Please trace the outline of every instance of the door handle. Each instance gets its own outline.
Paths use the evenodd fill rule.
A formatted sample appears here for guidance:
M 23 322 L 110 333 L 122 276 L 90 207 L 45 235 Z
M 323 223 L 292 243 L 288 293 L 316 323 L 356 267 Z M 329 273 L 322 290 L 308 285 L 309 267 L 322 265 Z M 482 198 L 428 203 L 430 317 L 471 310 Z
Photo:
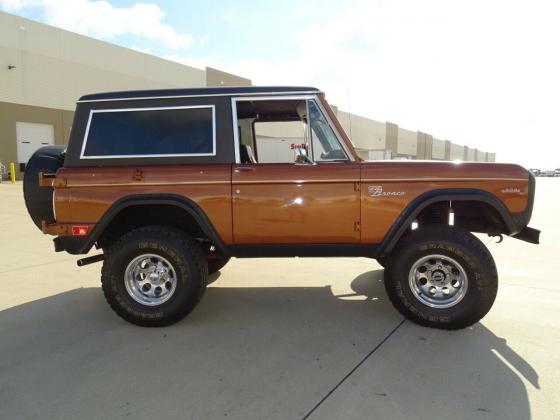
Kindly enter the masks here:
M 237 173 L 245 171 L 255 171 L 255 168 L 252 166 L 239 166 L 241 167 L 237 167 L 233 170 Z

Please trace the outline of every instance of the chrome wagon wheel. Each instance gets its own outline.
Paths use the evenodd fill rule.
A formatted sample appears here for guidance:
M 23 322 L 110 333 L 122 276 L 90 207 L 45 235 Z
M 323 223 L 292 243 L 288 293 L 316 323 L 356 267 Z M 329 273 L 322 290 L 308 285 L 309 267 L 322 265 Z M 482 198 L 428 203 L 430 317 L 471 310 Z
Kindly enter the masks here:
M 174 269 L 168 260 L 159 255 L 153 254 L 143 254 L 132 260 L 128 265 L 125 271 L 125 284 L 128 294 L 138 303 L 149 306 L 155 306 L 160 305 L 169 300 L 175 292 L 177 284 L 177 277 Z
M 449 308 L 459 303 L 466 294 L 468 286 L 468 279 L 464 268 L 455 260 L 449 257 L 442 255 L 429 255 L 419 259 L 413 264 L 409 274 L 409 284 L 414 297 L 427 306 L 434 308 Z

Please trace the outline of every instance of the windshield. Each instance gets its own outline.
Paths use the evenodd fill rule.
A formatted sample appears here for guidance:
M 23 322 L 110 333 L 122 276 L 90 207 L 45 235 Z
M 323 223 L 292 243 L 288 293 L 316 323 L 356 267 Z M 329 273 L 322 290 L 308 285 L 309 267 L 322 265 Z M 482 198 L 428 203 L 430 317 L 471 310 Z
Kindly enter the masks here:
M 319 162 L 323 161 L 344 160 L 348 160 L 348 157 L 331 127 L 317 105 L 313 100 L 308 101 L 309 113 L 309 119 L 311 131 L 314 161 Z

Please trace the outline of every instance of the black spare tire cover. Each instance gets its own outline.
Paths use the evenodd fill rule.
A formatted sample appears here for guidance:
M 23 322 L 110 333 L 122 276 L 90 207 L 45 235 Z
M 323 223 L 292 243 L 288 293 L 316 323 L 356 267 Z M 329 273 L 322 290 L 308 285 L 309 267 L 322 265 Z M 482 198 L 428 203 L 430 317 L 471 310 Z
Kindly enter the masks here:
M 53 191 L 53 187 L 40 187 L 38 181 L 38 176 L 39 172 L 48 173 L 55 173 L 64 163 L 66 146 L 47 146 L 39 149 L 35 152 L 29 160 L 25 168 L 23 183 L 23 188 L 25 203 L 28 211 L 33 221 L 38 228 L 41 229 L 41 221 L 45 220 L 46 222 L 51 223 L 55 221 L 52 203 Z

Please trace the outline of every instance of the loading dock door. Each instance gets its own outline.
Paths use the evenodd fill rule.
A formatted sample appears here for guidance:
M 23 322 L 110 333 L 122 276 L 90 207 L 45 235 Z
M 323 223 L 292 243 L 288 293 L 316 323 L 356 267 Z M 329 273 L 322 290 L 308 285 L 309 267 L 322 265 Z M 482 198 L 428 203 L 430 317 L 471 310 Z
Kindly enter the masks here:
M 24 166 L 35 151 L 43 146 L 54 145 L 54 125 L 23 122 L 16 122 L 17 150 L 17 156 L 18 162 L 23 171 Z

